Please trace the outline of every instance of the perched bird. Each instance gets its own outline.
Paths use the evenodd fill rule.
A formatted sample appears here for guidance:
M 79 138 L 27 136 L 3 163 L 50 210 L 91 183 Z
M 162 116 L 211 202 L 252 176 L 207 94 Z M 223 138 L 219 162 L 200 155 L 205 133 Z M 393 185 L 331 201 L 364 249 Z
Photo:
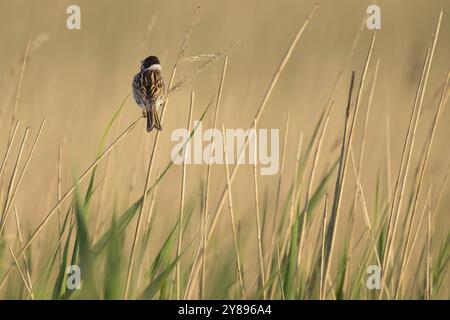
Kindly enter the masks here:
M 141 62 L 140 72 L 135 75 L 133 81 L 132 85 L 134 98 L 136 102 L 143 110 L 143 114 L 147 119 L 147 132 L 150 132 L 154 127 L 158 130 L 162 130 L 158 114 L 158 110 L 162 106 L 165 93 L 165 84 L 161 74 L 161 67 L 159 59 L 155 56 L 149 56 Z

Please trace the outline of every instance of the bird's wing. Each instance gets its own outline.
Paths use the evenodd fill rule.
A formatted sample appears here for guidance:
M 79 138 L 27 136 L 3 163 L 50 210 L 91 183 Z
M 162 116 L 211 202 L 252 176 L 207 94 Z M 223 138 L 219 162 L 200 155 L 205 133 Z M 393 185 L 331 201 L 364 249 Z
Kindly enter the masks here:
M 143 107 L 145 106 L 144 97 L 141 87 L 141 74 L 139 73 L 135 75 L 132 83 L 133 95 L 134 98 L 137 104 Z

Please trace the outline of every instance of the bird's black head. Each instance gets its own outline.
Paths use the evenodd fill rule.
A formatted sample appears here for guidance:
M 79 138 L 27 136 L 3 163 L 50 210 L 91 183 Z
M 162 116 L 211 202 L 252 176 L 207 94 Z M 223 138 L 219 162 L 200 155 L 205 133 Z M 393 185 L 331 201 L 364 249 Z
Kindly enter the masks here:
M 159 65 L 160 63 L 158 57 L 154 56 L 150 56 L 148 57 L 142 61 L 141 60 L 142 65 L 141 66 L 141 70 L 147 69 L 153 65 Z

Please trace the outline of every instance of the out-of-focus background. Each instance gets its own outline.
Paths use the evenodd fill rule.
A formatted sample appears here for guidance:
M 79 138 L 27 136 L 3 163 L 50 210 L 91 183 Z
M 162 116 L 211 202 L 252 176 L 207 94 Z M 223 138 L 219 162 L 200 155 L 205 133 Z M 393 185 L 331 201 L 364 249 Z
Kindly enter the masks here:
M 61 151 L 61 188 L 63 193 L 95 159 L 103 132 L 112 115 L 130 91 L 132 78 L 139 69 L 139 61 L 149 55 L 160 56 L 163 75 L 167 82 L 198 1 L 95 0 L 59 1 L 0 0 L 0 156 L 4 156 L 14 120 L 21 120 L 18 138 L 26 127 L 31 127 L 30 136 L 34 137 L 44 117 L 46 124 L 35 152 L 14 201 L 21 220 L 24 235 L 29 235 L 57 201 L 58 147 Z M 450 2 L 446 0 L 420 1 L 380 1 L 382 29 L 378 30 L 368 77 L 370 85 L 377 58 L 380 65 L 367 131 L 365 156 L 362 162 L 361 177 L 370 214 L 374 211 L 379 180 L 395 182 L 403 145 L 423 62 L 441 11 L 444 13 L 417 133 L 410 174 L 406 187 L 407 193 L 415 188 L 415 171 L 421 158 L 450 64 Z M 227 1 L 209 0 L 189 41 L 185 57 L 219 52 L 228 48 L 228 65 L 217 124 L 229 128 L 249 128 L 256 111 L 291 40 L 316 1 L 282 0 L 278 1 L 238 0 Z M 303 133 L 304 145 L 310 140 L 318 120 L 327 104 L 340 70 L 345 62 L 371 1 L 349 0 L 323 0 L 299 42 L 278 82 L 257 127 L 280 129 L 280 146 L 284 135 L 287 114 L 290 121 L 280 199 L 286 199 L 294 172 L 299 134 Z M 124 212 L 142 193 L 154 132 L 147 134 L 142 120 L 138 125 L 99 167 L 100 186 L 91 206 L 91 229 L 108 227 L 113 214 Z M 166 112 L 154 168 L 162 170 L 170 159 L 170 149 L 175 143 L 170 140 L 171 130 L 186 126 L 191 90 L 196 92 L 193 120 L 197 119 L 217 92 L 222 70 L 222 58 L 218 60 L 172 96 Z M 323 144 L 313 190 L 339 155 L 350 76 L 354 69 L 359 83 L 373 31 L 365 29 L 338 89 L 334 108 Z M 252 273 L 257 269 L 257 255 L 252 233 L 255 229 L 252 166 L 243 165 L 232 187 L 234 209 L 240 220 L 239 231 L 243 240 L 242 254 Z M 158 187 L 152 242 L 148 252 L 155 253 L 178 218 L 181 174 L 181 166 L 174 166 Z M 441 116 L 424 181 L 420 209 L 430 185 L 430 203 L 435 204 L 450 162 L 448 147 L 450 112 L 447 107 Z M 186 234 L 189 239 L 198 229 L 201 189 L 205 179 L 205 165 L 187 165 L 186 198 L 196 204 L 193 221 Z M 436 251 L 449 232 L 450 190 L 444 187 L 433 236 L 436 241 Z M 278 176 L 258 176 L 260 199 L 269 213 L 274 210 Z M 108 144 L 142 113 L 130 96 L 123 111 L 108 137 Z M 212 258 L 221 256 L 213 250 L 232 250 L 228 213 L 224 212 L 210 254 Z M 349 169 L 342 207 L 343 213 L 337 239 L 342 239 L 355 193 L 353 171 Z M 225 168 L 214 164 L 211 179 L 210 207 L 215 208 L 225 184 Z M 74 3 L 81 7 L 81 30 L 68 30 L 66 7 Z M 32 247 L 44 251 L 57 227 L 56 218 L 39 235 Z M 22 61 L 28 40 L 32 45 L 25 69 L 16 116 L 12 118 Z M 182 63 L 177 70 L 176 81 L 193 72 L 196 63 Z M 9 175 L 15 163 L 10 160 L 0 183 L 4 199 Z M 363 119 L 360 115 L 356 126 L 355 151 L 359 150 Z M 16 230 L 12 216 L 6 228 L 6 239 L 14 239 Z M 356 209 L 357 228 L 365 229 L 359 204 Z M 450 297 L 449 276 L 439 297 Z M 212 126 L 213 109 L 204 120 L 204 129 Z M 362 111 L 366 109 L 369 85 L 363 95 Z M 269 227 L 263 236 L 269 247 L 271 236 Z M 15 155 L 20 147 L 17 142 L 10 153 Z M 391 160 L 387 169 L 387 141 Z M 326 188 L 332 193 L 335 177 Z M 425 235 L 421 233 L 418 241 L 423 241 Z M 420 252 L 412 259 L 418 262 Z M 47 254 L 36 253 L 43 259 Z M 31 146 L 31 138 L 25 150 Z

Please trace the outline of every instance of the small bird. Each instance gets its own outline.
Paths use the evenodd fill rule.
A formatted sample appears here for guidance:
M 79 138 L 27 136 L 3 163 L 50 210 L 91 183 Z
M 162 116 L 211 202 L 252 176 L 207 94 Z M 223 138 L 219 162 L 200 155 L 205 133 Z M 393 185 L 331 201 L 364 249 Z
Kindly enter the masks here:
M 158 130 L 162 130 L 158 114 L 158 110 L 162 106 L 165 93 L 165 84 L 161 74 L 161 67 L 159 59 L 155 56 L 149 56 L 141 62 L 140 72 L 135 75 L 132 84 L 134 98 L 139 107 L 143 108 L 143 116 L 147 118 L 147 132 L 150 132 L 154 127 Z

